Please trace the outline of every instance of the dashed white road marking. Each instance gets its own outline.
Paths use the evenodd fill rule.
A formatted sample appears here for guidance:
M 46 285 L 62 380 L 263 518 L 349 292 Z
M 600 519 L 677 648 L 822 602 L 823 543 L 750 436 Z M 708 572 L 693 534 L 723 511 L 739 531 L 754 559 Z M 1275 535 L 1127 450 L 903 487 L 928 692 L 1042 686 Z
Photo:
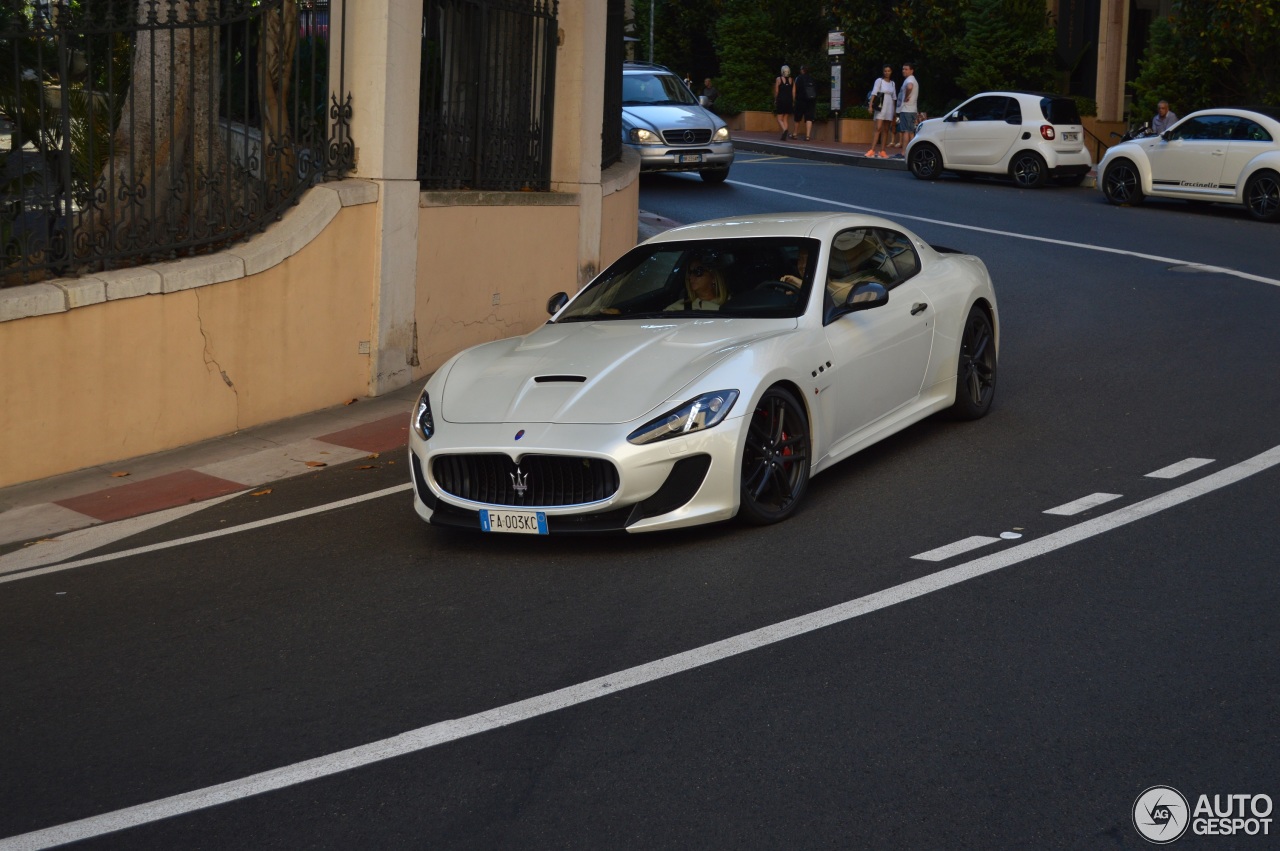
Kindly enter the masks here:
M 912 556 L 913 559 L 928 561 L 942 561 L 957 555 L 999 542 L 999 538 L 983 536 L 973 536 L 962 540 Z
M 1172 479 L 1208 464 L 1213 463 L 1214 459 L 1196 458 L 1189 458 L 1147 474 L 1146 477 L 1164 479 Z
M 842 208 L 860 211 L 891 218 L 917 221 L 971 231 L 1105 253 L 1128 256 L 1174 266 L 1196 266 L 1198 271 L 1224 274 L 1242 279 L 1280 287 L 1280 279 L 1270 278 L 1223 267 L 1207 265 L 1184 260 L 1128 250 L 995 229 L 936 219 L 904 213 L 845 203 L 824 198 L 728 179 L 729 184 Z
M 899 604 L 1065 547 L 1156 514 L 1280 464 L 1279 445 L 1252 458 L 1175 489 L 1059 531 L 935 573 L 819 611 L 561 689 L 454 720 L 443 721 L 362 746 L 171 797 L 0 840 L 0 851 L 36 851 L 173 817 L 339 773 L 517 723 L 719 661 Z
M 1095 493 L 1090 495 L 1047 510 L 1042 513 L 1055 515 L 1070 516 L 1087 511 L 1098 506 L 1122 497 L 1122 494 Z

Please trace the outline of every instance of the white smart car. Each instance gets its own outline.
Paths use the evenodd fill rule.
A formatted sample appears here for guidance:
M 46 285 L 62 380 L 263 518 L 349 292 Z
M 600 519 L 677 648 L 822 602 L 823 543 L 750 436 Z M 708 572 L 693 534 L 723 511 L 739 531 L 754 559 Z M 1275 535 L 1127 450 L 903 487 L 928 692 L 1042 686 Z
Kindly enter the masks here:
M 944 171 L 1008 176 L 1022 188 L 1038 188 L 1050 179 L 1062 185 L 1079 186 L 1094 164 L 1085 144 L 1084 130 L 1074 99 L 1059 95 L 1019 92 L 987 92 L 972 97 L 940 119 L 932 119 L 922 123 L 905 153 L 910 172 L 921 180 L 937 179 Z
M 1110 147 L 1098 167 L 1098 187 L 1108 201 L 1119 206 L 1138 205 L 1148 196 L 1202 202 L 1241 203 L 1256 220 L 1280 221 L 1280 110 L 1224 108 L 1197 111 L 1185 117 L 1161 135 L 1141 137 Z
M 801 213 L 710 221 L 669 230 L 624 255 L 571 299 L 560 292 L 547 304 L 553 319 L 528 335 L 487 343 L 460 353 L 431 376 L 412 412 L 409 457 L 416 513 L 433 524 L 489 532 L 539 534 L 670 529 L 740 516 L 756 525 L 781 521 L 797 510 L 810 476 L 940 410 L 971 420 L 987 414 L 995 394 L 999 324 L 994 290 L 985 265 L 976 257 L 931 246 L 894 222 L 863 215 Z

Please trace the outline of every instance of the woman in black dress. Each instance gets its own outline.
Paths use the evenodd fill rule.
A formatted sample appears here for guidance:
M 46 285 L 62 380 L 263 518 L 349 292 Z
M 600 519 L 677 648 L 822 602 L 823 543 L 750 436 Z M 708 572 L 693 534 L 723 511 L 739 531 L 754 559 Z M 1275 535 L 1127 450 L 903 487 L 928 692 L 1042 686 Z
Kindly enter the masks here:
M 782 65 L 781 74 L 775 79 L 774 88 L 774 95 L 775 99 L 774 110 L 775 116 L 781 129 L 780 140 L 786 140 L 789 134 L 788 117 L 792 114 L 794 107 L 794 82 L 788 65 Z M 795 136 L 791 134 L 791 139 Z

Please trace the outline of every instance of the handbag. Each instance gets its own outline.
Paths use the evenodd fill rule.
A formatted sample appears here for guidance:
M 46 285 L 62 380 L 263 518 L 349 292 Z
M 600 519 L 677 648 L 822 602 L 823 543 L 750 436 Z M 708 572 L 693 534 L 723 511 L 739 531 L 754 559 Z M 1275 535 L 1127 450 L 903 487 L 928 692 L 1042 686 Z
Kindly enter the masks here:
M 872 112 L 879 112 L 883 106 L 884 92 L 877 92 L 874 96 L 872 102 Z

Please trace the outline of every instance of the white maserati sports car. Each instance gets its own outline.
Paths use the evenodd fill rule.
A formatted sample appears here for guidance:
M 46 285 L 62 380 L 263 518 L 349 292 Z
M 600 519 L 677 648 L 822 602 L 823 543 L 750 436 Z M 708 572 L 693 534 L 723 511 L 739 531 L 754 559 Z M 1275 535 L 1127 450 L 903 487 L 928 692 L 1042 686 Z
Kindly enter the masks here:
M 571 298 L 560 292 L 547 302 L 551 320 L 530 334 L 476 346 L 456 355 L 431 376 L 412 411 L 409 451 L 416 511 L 432 524 L 498 533 L 553 534 L 618 530 L 656 531 L 741 517 L 755 525 L 782 521 L 798 508 L 811 475 L 940 410 L 968 420 L 987 414 L 996 389 L 999 324 L 995 293 L 986 266 L 976 257 L 932 246 L 892 221 L 863 215 L 806 213 L 722 219 L 672 229 L 629 251 Z

